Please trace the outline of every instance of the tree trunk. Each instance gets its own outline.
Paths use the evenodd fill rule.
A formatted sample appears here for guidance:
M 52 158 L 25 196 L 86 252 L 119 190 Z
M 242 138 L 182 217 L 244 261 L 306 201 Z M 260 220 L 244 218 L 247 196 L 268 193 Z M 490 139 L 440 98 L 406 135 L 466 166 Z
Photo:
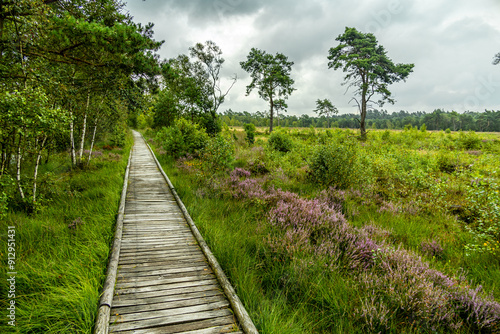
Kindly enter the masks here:
M 70 126 L 70 136 L 71 152 L 72 166 L 75 166 L 76 164 L 76 154 L 75 150 L 74 133 L 74 122 L 73 117 L 71 117 Z M 73 116 L 71 111 L 69 115 Z
M 83 127 L 81 136 L 79 156 L 78 163 L 81 164 L 83 155 L 84 145 L 86 130 L 87 117 L 89 105 L 90 96 L 90 92 L 88 92 L 87 96 L 87 100 L 85 109 L 83 123 Z
M 274 103 L 271 93 L 270 96 L 270 132 L 269 130 L 270 134 L 273 130 L 273 116 L 274 110 L 273 112 L 274 107 Z
M 362 97 L 361 109 L 360 116 L 360 130 L 361 140 L 366 140 L 366 126 L 365 122 L 367 111 L 366 91 L 364 91 Z
M 89 153 L 87 165 L 91 164 L 90 163 L 91 158 L 94 144 L 95 140 L 96 131 L 97 127 L 98 120 L 96 117 L 94 124 L 94 126 L 92 138 L 90 147 L 90 151 Z
M 20 195 L 23 200 L 25 199 L 25 197 L 21 184 L 21 158 L 22 160 L 21 151 L 21 142 L 22 138 L 20 134 L 19 137 L 19 139 L 17 151 L 17 155 L 16 174 L 16 178 Z
M 44 136 L 44 138 L 40 147 L 38 151 L 34 172 L 33 189 L 33 203 L 37 202 L 36 201 L 37 181 L 38 169 L 43 149 L 47 139 L 47 136 Z

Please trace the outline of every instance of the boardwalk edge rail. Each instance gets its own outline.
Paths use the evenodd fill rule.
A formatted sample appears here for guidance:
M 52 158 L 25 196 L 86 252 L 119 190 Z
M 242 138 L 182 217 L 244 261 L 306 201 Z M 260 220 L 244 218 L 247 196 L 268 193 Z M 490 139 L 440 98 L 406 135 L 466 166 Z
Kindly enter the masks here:
M 161 166 L 149 144 L 145 141 L 159 169 L 166 181 L 174 197 L 190 227 L 200 247 L 201 248 L 224 291 L 243 330 L 247 334 L 258 334 L 257 330 L 246 310 L 224 272 L 222 268 L 209 248 L 195 224 L 177 193 L 173 185 Z
M 113 244 L 108 264 L 106 279 L 102 289 L 102 293 L 99 304 L 99 308 L 94 329 L 94 334 L 108 334 L 111 307 L 116 279 L 121 243 L 123 228 L 123 221 L 125 206 L 125 201 L 127 192 L 131 158 L 132 157 L 133 149 L 131 149 L 124 178 L 124 184 L 122 190 L 118 214 L 116 220 L 116 226 Z

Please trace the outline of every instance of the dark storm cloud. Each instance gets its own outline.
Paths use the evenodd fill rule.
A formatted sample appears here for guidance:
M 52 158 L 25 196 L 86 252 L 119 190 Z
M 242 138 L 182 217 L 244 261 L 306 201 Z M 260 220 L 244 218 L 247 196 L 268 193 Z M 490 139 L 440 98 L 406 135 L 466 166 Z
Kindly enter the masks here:
M 264 1 L 232 0 L 215 0 L 211 1 L 203 0 L 148 0 L 137 3 L 139 1 L 129 1 L 128 7 L 136 11 L 150 12 L 152 14 L 160 12 L 164 10 L 168 10 L 179 15 L 187 16 L 190 25 L 203 27 L 209 24 L 219 24 L 226 19 L 232 16 L 247 15 L 258 11 Z

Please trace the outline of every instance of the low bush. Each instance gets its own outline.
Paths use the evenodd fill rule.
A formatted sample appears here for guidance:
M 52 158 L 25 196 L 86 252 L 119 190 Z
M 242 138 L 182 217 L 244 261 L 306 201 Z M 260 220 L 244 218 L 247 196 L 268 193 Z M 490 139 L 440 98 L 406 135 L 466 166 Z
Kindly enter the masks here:
M 165 149 L 167 153 L 177 159 L 188 154 L 196 154 L 208 144 L 209 137 L 205 131 L 197 124 L 192 123 L 185 119 L 181 118 L 176 120 L 173 125 L 167 128 L 162 128 L 156 135 L 156 141 Z
M 256 128 L 254 124 L 250 123 L 249 124 L 245 124 L 244 129 L 246 133 L 246 141 L 251 145 L 253 145 L 255 141 L 255 132 Z
M 293 145 L 293 143 L 289 135 L 284 132 L 285 131 L 279 130 L 275 130 L 269 137 L 268 143 L 271 148 L 277 151 L 284 152 L 288 152 L 292 149 Z
M 201 156 L 205 170 L 213 173 L 215 172 L 222 171 L 229 168 L 234 159 L 234 145 L 231 139 L 226 136 L 221 134 L 209 139 L 202 152 Z
M 357 147 L 355 142 L 347 142 L 343 144 L 335 142 L 326 145 L 322 145 L 314 152 L 309 164 L 310 174 L 310 179 L 314 182 L 326 186 L 335 186 L 341 189 L 349 188 L 357 182 L 356 178 L 361 174 L 358 162 L 357 151 Z
M 481 148 L 481 142 L 482 144 L 481 138 L 473 131 L 467 132 L 469 133 L 460 132 L 457 140 L 459 144 L 460 147 L 465 150 L 476 150 Z

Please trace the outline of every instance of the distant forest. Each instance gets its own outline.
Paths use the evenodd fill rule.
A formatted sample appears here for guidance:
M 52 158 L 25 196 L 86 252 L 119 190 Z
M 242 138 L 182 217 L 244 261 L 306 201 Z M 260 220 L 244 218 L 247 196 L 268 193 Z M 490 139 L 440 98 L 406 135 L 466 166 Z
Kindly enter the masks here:
M 467 111 L 463 113 L 459 113 L 455 111 L 444 111 L 440 109 L 436 109 L 432 113 L 428 113 L 419 111 L 410 113 L 406 111 L 395 112 L 390 114 L 385 110 L 372 109 L 367 111 L 367 128 L 376 129 L 403 129 L 409 125 L 419 128 L 423 125 L 429 130 L 444 130 L 449 129 L 453 131 L 464 130 L 464 131 L 493 132 L 500 132 L 500 110 L 496 111 L 474 112 Z M 328 118 L 324 116 L 318 117 L 305 114 L 298 116 L 292 115 L 280 114 L 275 125 L 283 127 L 322 127 L 326 128 L 330 123 L 330 127 L 347 128 L 359 128 L 359 114 L 350 114 L 339 114 Z M 222 113 L 221 118 L 225 123 L 231 126 L 240 126 L 248 123 L 252 123 L 257 126 L 269 126 L 269 115 L 265 112 L 250 113 L 246 111 L 240 112 L 236 112 L 229 109 Z

